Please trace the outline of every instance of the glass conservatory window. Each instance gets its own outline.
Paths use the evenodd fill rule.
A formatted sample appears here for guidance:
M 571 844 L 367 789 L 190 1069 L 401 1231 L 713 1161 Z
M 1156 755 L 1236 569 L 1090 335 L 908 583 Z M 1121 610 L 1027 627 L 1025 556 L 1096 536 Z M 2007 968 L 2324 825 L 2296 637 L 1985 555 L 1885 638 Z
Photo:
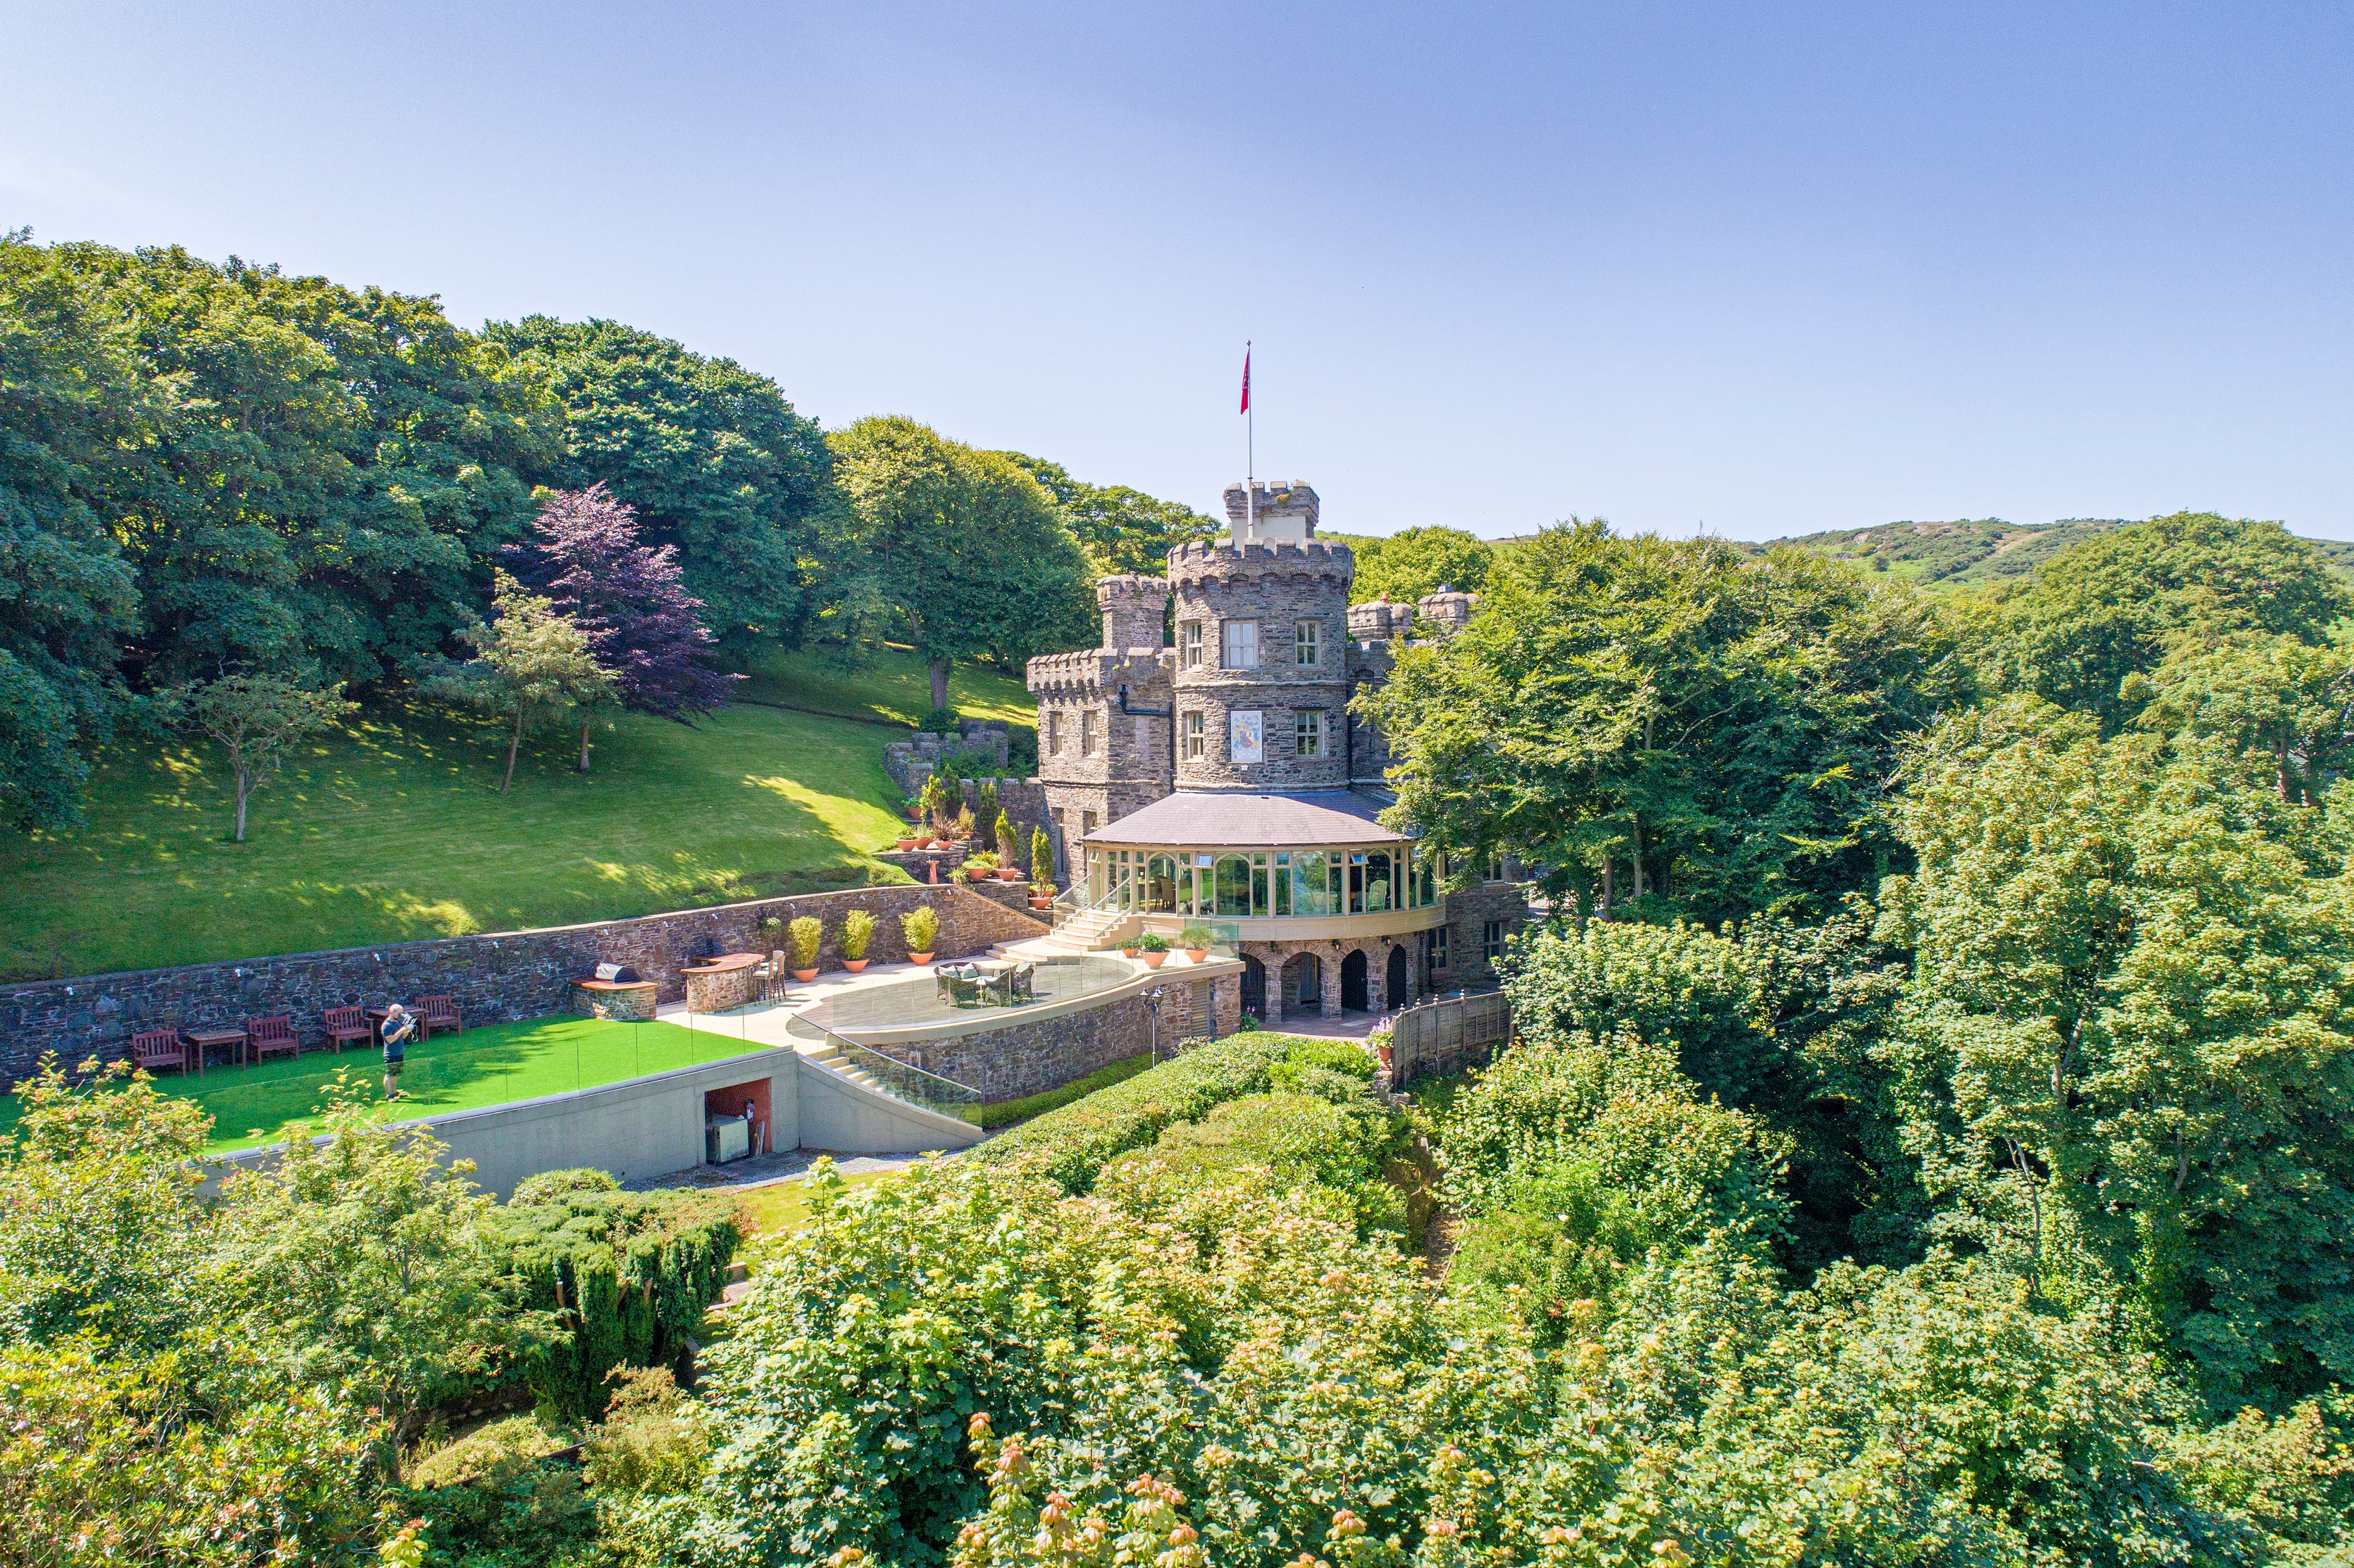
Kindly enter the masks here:
M 1348 858 L 1348 898 L 1346 912 L 1350 914 L 1364 913 L 1364 891 L 1365 856 L 1363 852 L 1350 852 Z
M 1382 912 L 1392 908 L 1392 858 L 1387 853 L 1375 851 L 1368 855 L 1366 867 L 1364 906 L 1367 912 Z
M 1248 916 L 1251 912 L 1251 870 L 1248 861 L 1241 854 L 1220 856 L 1215 864 L 1215 914 L 1222 917 Z
M 1287 916 L 1292 913 L 1292 854 L 1278 851 L 1274 856 L 1271 886 L 1273 903 L 1271 912 L 1275 916 Z
M 1143 909 L 1151 912 L 1170 912 L 1177 909 L 1176 863 L 1168 854 L 1153 854 L 1147 860 Z
M 1327 884 L 1326 856 L 1319 852 L 1302 851 L 1292 855 L 1292 909 L 1299 916 L 1323 916 L 1330 913 L 1331 904 Z
M 1265 916 L 1270 912 L 1268 880 L 1268 857 L 1265 853 L 1253 855 L 1253 874 L 1252 909 L 1255 916 Z

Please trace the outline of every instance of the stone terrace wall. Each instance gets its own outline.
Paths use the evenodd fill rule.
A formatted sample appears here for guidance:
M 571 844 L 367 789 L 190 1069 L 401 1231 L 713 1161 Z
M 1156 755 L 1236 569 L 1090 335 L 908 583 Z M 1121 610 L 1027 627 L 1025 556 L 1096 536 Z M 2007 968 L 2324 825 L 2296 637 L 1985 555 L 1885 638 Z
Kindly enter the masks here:
M 848 909 L 864 908 L 877 916 L 870 959 L 895 962 L 907 956 L 898 916 L 922 905 L 934 908 L 941 920 L 937 949 L 943 959 L 959 958 L 1049 929 L 1030 915 L 1019 883 L 864 888 L 749 902 L 618 921 L 0 986 L 0 1082 L 11 1084 L 32 1071 L 44 1053 L 55 1053 L 69 1068 L 89 1056 L 125 1056 L 131 1034 L 144 1028 L 234 1026 L 247 1014 L 289 1013 L 305 1046 L 323 1039 L 321 1013 L 328 1007 L 450 993 L 471 1024 L 556 1014 L 569 1009 L 571 986 L 602 962 L 626 963 L 659 983 L 665 1001 L 683 997 L 682 964 L 706 952 L 758 949 L 761 919 L 814 915 L 826 924 L 822 966 L 837 968 L 840 919 Z

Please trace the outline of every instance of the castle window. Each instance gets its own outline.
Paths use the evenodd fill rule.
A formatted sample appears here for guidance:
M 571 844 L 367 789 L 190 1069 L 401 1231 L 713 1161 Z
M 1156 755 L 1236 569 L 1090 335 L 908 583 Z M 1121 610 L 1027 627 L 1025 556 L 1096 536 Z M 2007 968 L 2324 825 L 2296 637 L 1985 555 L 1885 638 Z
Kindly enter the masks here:
M 1050 754 L 1058 754 L 1060 749 L 1060 739 L 1059 711 L 1049 710 L 1044 715 L 1045 726 L 1045 749 Z
M 1447 953 L 1447 927 L 1443 925 L 1426 931 L 1426 971 L 1443 970 L 1449 968 Z
M 1094 747 L 1094 713 L 1090 710 L 1081 712 L 1079 730 L 1079 755 L 1084 758 L 1093 755 Z
M 1489 859 L 1485 881 L 1499 882 L 1507 880 L 1507 866 L 1505 857 L 1497 854 Z
M 1203 622 L 1196 620 L 1182 622 L 1181 633 L 1182 666 L 1189 669 L 1201 667 L 1203 660 Z
M 1259 666 L 1258 637 L 1259 623 L 1257 620 L 1228 620 L 1222 623 L 1222 667 L 1229 669 L 1254 669 Z
M 1318 758 L 1327 756 L 1327 715 L 1321 712 L 1299 712 L 1295 715 L 1296 755 L 1302 758 Z
M 1320 663 L 1320 622 L 1314 620 L 1300 620 L 1296 624 L 1296 664 L 1304 667 L 1314 666 Z
M 1198 712 L 1189 712 L 1184 716 L 1184 756 L 1190 759 L 1200 759 L 1205 755 L 1205 729 L 1204 715 Z
M 1484 923 L 1482 936 L 1482 956 L 1492 964 L 1502 957 L 1505 944 L 1505 923 L 1500 920 L 1489 920 Z

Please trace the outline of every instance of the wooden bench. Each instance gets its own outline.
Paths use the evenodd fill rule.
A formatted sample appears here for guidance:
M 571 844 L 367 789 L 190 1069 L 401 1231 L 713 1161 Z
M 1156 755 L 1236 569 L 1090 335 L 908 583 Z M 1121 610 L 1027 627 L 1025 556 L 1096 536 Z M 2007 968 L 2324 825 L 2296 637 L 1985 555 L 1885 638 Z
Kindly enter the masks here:
M 246 1035 L 256 1063 L 264 1062 L 272 1052 L 299 1057 L 301 1047 L 290 1015 L 273 1015 L 266 1017 L 248 1017 L 245 1022 Z
M 323 1015 L 324 1031 L 333 1048 L 338 1054 L 345 1043 L 352 1042 L 374 1044 L 374 1030 L 361 1005 L 325 1009 Z
M 132 1051 L 137 1068 L 152 1072 L 168 1066 L 185 1075 L 187 1069 L 187 1047 L 176 1028 L 164 1028 L 139 1032 L 132 1037 Z
M 417 1015 L 419 1022 L 419 1039 L 429 1041 L 436 1032 L 454 1033 L 461 1033 L 463 1028 L 459 1007 L 451 995 L 440 994 L 419 998 L 410 1004 L 409 1011 Z

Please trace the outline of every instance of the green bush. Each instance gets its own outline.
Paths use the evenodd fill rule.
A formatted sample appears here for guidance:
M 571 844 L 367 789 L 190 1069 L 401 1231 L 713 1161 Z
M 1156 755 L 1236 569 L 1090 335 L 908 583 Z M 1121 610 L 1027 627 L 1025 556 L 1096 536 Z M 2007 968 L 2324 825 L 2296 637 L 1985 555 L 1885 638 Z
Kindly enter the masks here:
M 875 916 L 863 909 L 852 909 L 843 916 L 840 948 L 844 959 L 854 961 L 865 959 L 870 946 L 875 924 Z
M 1186 950 L 1196 951 L 1206 950 L 1214 945 L 1214 934 L 1208 927 L 1196 925 L 1189 925 L 1181 931 L 1178 944 Z
M 993 818 L 992 847 L 1000 853 L 1002 863 L 1008 866 L 1016 865 L 1020 841 L 1018 827 L 1008 813 L 1001 808 L 995 810 Z
M 1276 1092 L 1310 1095 L 1335 1104 L 1350 1104 L 1367 1098 L 1367 1080 L 1353 1075 L 1293 1059 L 1279 1063 L 1270 1069 L 1270 1086 Z
M 429 1521 L 423 1538 L 427 1565 L 466 1563 L 470 1568 L 549 1563 L 585 1543 L 595 1520 L 578 1467 L 546 1457 L 572 1444 L 570 1434 L 553 1430 L 528 1415 L 493 1423 L 415 1461 L 406 1478 L 407 1511 Z
M 542 1172 L 524 1179 L 514 1189 L 510 1202 L 520 1206 L 551 1202 L 574 1192 L 609 1192 L 619 1191 L 619 1182 L 609 1171 L 594 1168 L 572 1168 Z
M 791 967 L 797 969 L 809 969 L 817 968 L 822 938 L 822 924 L 816 916 L 801 916 L 792 920 L 788 927 Z
M 1031 842 L 1031 874 L 1034 883 L 1053 883 L 1054 863 L 1052 842 L 1044 827 L 1041 826 L 1034 829 Z
M 603 1421 L 583 1443 L 587 1478 L 591 1492 L 600 1497 L 680 1492 L 692 1482 L 708 1446 L 707 1435 L 684 1405 L 673 1373 L 668 1368 L 653 1367 L 632 1370 L 621 1378 Z
M 526 1307 L 556 1312 L 562 1334 L 525 1352 L 520 1372 L 544 1412 L 572 1421 L 596 1415 L 605 1406 L 609 1376 L 617 1367 L 663 1364 L 676 1358 L 725 1285 L 726 1270 L 742 1239 L 732 1204 L 713 1195 L 677 1190 L 637 1193 L 570 1190 L 544 1200 L 517 1199 L 493 1213 L 487 1231 L 495 1262 L 520 1282 Z
M 1248 1096 L 1216 1106 L 1202 1120 L 1169 1126 L 1152 1147 L 1133 1149 L 1110 1162 L 1107 1170 L 1154 1162 L 1179 1175 L 1218 1180 L 1245 1168 L 1263 1169 L 1292 1181 L 1311 1182 L 1346 1195 L 1362 1229 L 1404 1230 L 1402 1195 L 1382 1180 L 1384 1166 L 1404 1143 L 1405 1118 L 1373 1103 L 1361 1084 L 1352 1084 L 1348 1098 L 1336 1100 L 1306 1094 L 1280 1093 Z
M 1135 945 L 1139 952 L 1163 953 L 1169 950 L 1170 945 L 1167 938 L 1156 932 L 1146 932 L 1137 938 Z
M 938 930 L 938 916 L 927 905 L 902 914 L 901 920 L 906 944 L 910 953 L 933 951 Z
M 1181 1048 L 1181 1054 L 1132 1078 L 1039 1117 L 981 1145 L 965 1158 L 996 1163 L 1034 1156 L 1066 1192 L 1086 1192 L 1106 1163 L 1125 1151 L 1151 1142 L 1167 1125 L 1198 1119 L 1219 1103 L 1267 1090 L 1270 1067 L 1284 1059 L 1290 1042 L 1284 1037 L 1264 1035 L 1247 1039 L 1233 1037 Z
M 917 727 L 924 733 L 952 736 L 960 735 L 960 726 L 954 709 L 947 707 L 930 709 Z
M 1011 849 L 997 837 L 998 823 L 1002 815 L 995 776 L 969 775 L 979 779 L 973 809 L 983 849 L 993 852 Z
M 1353 1041 L 1309 1036 L 1294 1037 L 1287 1060 L 1294 1065 L 1324 1068 L 1348 1075 L 1363 1082 L 1371 1082 L 1379 1065 L 1371 1054 Z
M 1065 1106 L 1101 1089 L 1125 1081 L 1147 1070 L 1153 1063 L 1150 1052 L 1108 1065 L 1055 1089 L 992 1104 L 964 1107 L 963 1118 L 988 1130 L 1007 1126 Z

